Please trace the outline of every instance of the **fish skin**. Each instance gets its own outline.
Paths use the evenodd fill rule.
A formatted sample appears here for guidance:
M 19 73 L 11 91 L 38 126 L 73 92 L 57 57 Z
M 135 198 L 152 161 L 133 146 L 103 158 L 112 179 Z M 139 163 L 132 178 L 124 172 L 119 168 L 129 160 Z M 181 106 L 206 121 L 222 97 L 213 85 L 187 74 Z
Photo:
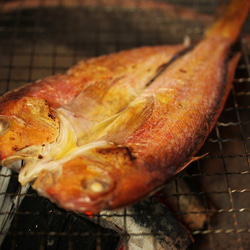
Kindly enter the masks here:
M 6 165 L 9 160 L 8 156 L 12 156 L 21 149 L 26 148 L 33 145 L 46 144 L 51 142 L 55 140 L 58 135 L 59 126 L 59 122 L 54 111 L 51 109 L 46 100 L 38 98 L 24 97 L 18 100 L 13 99 L 12 101 L 8 101 L 0 107 L 1 113 L 0 119 L 1 125 L 2 134 L 0 136 L 1 147 L 0 154 L 0 159 L 6 159 L 5 163 Z M 13 161 L 15 156 L 10 160 Z
M 75 164 L 71 165 L 72 161 L 66 162 L 62 165 L 62 173 L 52 175 L 50 170 L 44 170 L 36 180 L 33 186 L 39 193 L 51 199 L 64 208 L 81 212 L 88 211 L 97 212 L 107 209 L 117 209 L 133 203 L 141 199 L 151 193 L 157 188 L 163 186 L 167 179 L 174 176 L 193 161 L 199 159 L 194 156 L 202 145 L 212 127 L 207 126 L 209 122 L 204 118 L 197 120 L 199 113 L 191 112 L 185 115 L 185 120 L 196 123 L 191 126 L 192 130 L 189 137 L 184 140 L 185 134 L 184 127 L 171 126 L 168 122 L 163 125 L 165 120 L 160 104 L 156 110 L 155 105 L 153 114 L 147 122 L 117 147 L 116 145 L 97 147 L 82 154 L 78 158 L 74 158 Z M 101 192 L 94 192 L 89 188 L 83 191 L 82 184 L 82 180 L 91 180 L 88 182 L 102 182 L 109 184 L 109 188 Z M 236 56 L 229 66 L 234 69 L 240 56 Z M 183 118 L 183 114 L 177 113 L 177 118 L 173 116 L 176 120 Z M 87 166 L 95 166 L 91 171 L 86 171 Z M 164 109 L 166 114 L 174 110 Z M 157 135 L 153 136 L 154 132 L 153 130 L 157 130 Z M 171 141 L 170 145 L 166 145 L 166 141 Z M 102 171 L 102 179 L 98 177 Z M 214 121 L 210 119 L 210 126 Z M 109 140 L 114 141 L 112 137 Z M 165 131 L 167 126 L 168 132 Z M 174 104 L 171 108 L 175 108 Z M 167 158 L 170 154 L 171 158 Z
M 144 85 L 152 78 L 162 65 L 168 62 L 177 54 L 185 48 L 181 43 L 180 45 L 166 46 L 144 47 L 89 59 L 81 62 L 67 71 L 66 74 L 60 74 L 43 79 L 23 86 L 7 93 L 0 98 L 0 130 L 8 127 L 8 133 L 0 133 L 0 160 L 3 165 L 9 165 L 12 160 L 17 158 L 19 150 L 36 145 L 37 147 L 33 156 L 40 152 L 39 145 L 52 143 L 58 137 L 59 131 L 59 122 L 55 110 L 62 106 L 66 105 L 74 100 L 74 102 L 71 106 L 74 110 L 79 109 L 77 106 L 89 104 L 89 109 L 85 108 L 85 120 L 88 127 L 92 124 L 93 116 L 96 122 L 97 114 L 95 114 L 96 106 L 104 107 L 98 121 L 122 108 L 142 91 Z M 117 99 L 110 103 L 110 97 L 115 95 Z M 54 118 L 45 120 L 45 109 L 48 114 L 48 118 Z M 29 110 L 26 112 L 21 108 L 29 106 Z M 122 90 L 128 94 L 123 95 L 117 90 Z M 131 83 L 126 85 L 127 80 Z M 21 124 L 16 121 L 22 121 Z M 10 159 L 11 155 L 15 157 Z M 31 111 L 32 115 L 28 115 Z M 43 121 L 41 124 L 41 116 Z
M 73 160 L 77 162 L 71 165 L 70 169 L 84 167 L 87 171 L 81 176 L 78 172 L 70 177 L 68 170 L 72 161 L 65 161 L 62 165 L 62 172 L 58 175 L 50 176 L 50 185 L 43 185 L 50 174 L 48 170 L 44 170 L 42 180 L 38 177 L 32 186 L 44 195 L 51 198 L 67 209 L 82 211 L 90 211 L 97 212 L 104 209 L 113 209 L 125 206 L 141 199 L 164 184 L 166 180 L 179 172 L 191 162 L 197 159 L 195 155 L 202 145 L 215 123 L 225 103 L 230 90 L 234 75 L 235 68 L 240 57 L 239 53 L 229 58 L 230 48 L 237 38 L 242 24 L 247 15 L 249 7 L 249 1 L 242 1 L 239 7 L 239 2 L 232 0 L 229 10 L 219 22 L 207 32 L 206 37 L 192 50 L 170 64 L 152 83 L 145 91 L 132 101 L 122 113 L 107 125 L 102 126 L 102 133 L 92 140 L 105 140 L 112 144 L 93 148 L 82 153 Z M 83 179 L 85 184 L 89 183 L 83 192 L 82 184 Z M 97 174 L 104 170 L 101 181 Z M 95 189 L 92 185 L 100 185 L 100 189 Z M 236 19 L 230 18 L 235 15 L 240 17 Z M 88 166 L 94 166 L 89 172 Z M 141 114 L 140 120 L 135 119 Z M 61 190 L 67 190 L 63 195 Z M 67 183 L 65 188 L 65 179 L 67 179 Z M 244 4 L 244 12 L 241 4 Z M 129 122 L 125 122 L 130 117 Z
M 204 142 L 216 121 L 224 105 L 230 90 L 235 70 L 240 54 L 228 58 L 231 46 L 235 41 L 248 12 L 250 1 L 240 1 L 233 0 L 229 10 L 219 23 L 223 23 L 223 25 L 216 24 L 207 34 L 205 38 L 192 50 L 173 62 L 144 90 L 138 87 L 138 96 L 133 94 L 134 99 L 111 113 L 107 113 L 109 117 L 105 121 L 101 114 L 94 123 L 87 124 L 85 131 L 81 132 L 81 121 L 87 121 L 82 117 L 74 117 L 74 112 L 84 107 L 84 103 L 72 101 L 65 106 L 56 110 L 61 125 L 66 124 L 65 128 L 60 127 L 60 134 L 58 140 L 67 142 L 70 146 L 59 147 L 54 143 L 43 159 L 35 164 L 29 163 L 22 169 L 19 175 L 19 180 L 23 185 L 27 181 L 35 180 L 33 187 L 41 194 L 49 198 L 64 208 L 81 212 L 88 211 L 97 212 L 104 209 L 113 209 L 125 206 L 143 198 L 163 185 L 167 179 L 175 175 L 195 159 L 195 155 Z M 86 110 L 91 116 L 93 111 L 103 110 L 98 102 L 104 98 L 102 92 L 97 98 L 95 109 Z M 60 137 L 63 129 L 65 129 L 65 137 Z M 235 15 L 240 17 L 236 19 L 230 17 Z M 125 122 L 129 118 L 129 122 Z

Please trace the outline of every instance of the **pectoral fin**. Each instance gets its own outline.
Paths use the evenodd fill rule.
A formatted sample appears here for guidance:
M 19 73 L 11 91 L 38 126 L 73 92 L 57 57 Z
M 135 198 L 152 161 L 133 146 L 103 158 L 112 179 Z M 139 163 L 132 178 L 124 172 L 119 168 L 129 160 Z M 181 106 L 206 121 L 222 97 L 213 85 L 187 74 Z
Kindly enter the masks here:
M 190 160 L 186 162 L 183 166 L 178 169 L 177 170 L 175 174 L 178 174 L 182 171 L 189 165 L 193 162 L 197 161 L 202 158 L 208 155 L 208 153 L 206 153 L 200 156 L 191 157 L 191 159 L 188 159 Z
M 151 95 L 144 98 L 138 99 L 130 104 L 126 109 L 106 120 L 102 122 L 91 128 L 88 134 L 88 141 L 96 140 L 99 138 L 105 139 L 110 142 L 117 144 L 119 144 L 136 130 L 138 129 L 148 120 L 152 113 L 154 106 L 154 97 Z

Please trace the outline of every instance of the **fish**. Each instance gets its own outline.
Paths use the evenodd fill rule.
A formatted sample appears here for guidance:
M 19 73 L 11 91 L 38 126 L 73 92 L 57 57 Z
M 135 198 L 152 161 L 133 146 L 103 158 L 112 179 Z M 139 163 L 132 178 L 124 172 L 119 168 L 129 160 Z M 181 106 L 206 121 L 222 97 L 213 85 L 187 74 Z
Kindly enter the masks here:
M 202 158 L 196 155 L 214 126 L 225 104 L 231 88 L 236 67 L 241 55 L 231 50 L 238 38 L 242 26 L 248 14 L 250 4 L 249 0 L 238 1 L 232 0 L 224 15 L 206 33 L 203 39 L 196 45 L 187 49 L 183 45 L 150 47 L 139 48 L 90 59 L 79 63 L 70 69 L 66 74 L 49 77 L 5 94 L 0 100 L 0 158 L 2 165 L 11 167 L 11 164 L 17 160 L 23 160 L 24 164 L 19 173 L 19 182 L 23 185 L 30 183 L 39 194 L 46 197 L 65 209 L 80 212 L 90 211 L 96 213 L 105 210 L 118 209 L 140 201 L 165 185 L 167 181 L 178 174 L 192 162 Z

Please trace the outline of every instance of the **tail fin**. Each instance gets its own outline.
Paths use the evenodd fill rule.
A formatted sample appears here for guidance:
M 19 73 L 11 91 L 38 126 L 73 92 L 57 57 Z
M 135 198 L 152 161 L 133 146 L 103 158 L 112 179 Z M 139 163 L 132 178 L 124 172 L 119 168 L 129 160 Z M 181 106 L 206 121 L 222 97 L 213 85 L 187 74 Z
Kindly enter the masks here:
M 239 35 L 242 26 L 248 14 L 250 6 L 250 0 L 231 0 L 230 4 L 229 5 L 221 19 L 218 20 L 206 33 L 206 37 L 220 36 L 231 39 L 231 42 L 234 43 L 237 39 Z

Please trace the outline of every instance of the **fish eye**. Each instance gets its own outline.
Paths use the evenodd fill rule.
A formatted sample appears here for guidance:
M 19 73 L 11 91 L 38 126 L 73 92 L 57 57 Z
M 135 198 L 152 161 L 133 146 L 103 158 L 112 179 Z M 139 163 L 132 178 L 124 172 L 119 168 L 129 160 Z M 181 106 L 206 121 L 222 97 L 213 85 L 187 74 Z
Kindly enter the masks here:
M 8 131 L 10 127 L 10 123 L 7 119 L 1 118 L 0 119 L 0 136 L 4 134 Z
M 109 177 L 105 177 L 101 176 L 103 177 L 95 177 L 87 179 L 83 179 L 81 182 L 82 187 L 85 191 L 95 193 L 101 193 L 105 192 L 109 190 L 111 186 L 111 180 Z

